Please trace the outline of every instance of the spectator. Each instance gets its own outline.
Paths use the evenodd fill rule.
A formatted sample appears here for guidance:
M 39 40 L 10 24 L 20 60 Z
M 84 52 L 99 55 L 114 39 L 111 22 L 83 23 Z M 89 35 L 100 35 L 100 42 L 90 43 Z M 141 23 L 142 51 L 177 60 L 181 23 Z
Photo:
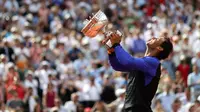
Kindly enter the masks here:
M 162 66 L 166 69 L 169 74 L 171 79 L 173 80 L 177 80 L 177 77 L 175 75 L 175 66 L 171 58 L 173 57 L 171 56 L 170 56 L 162 62 Z
M 19 5 L 17 1 L 16 0 L 12 0 L 10 1 L 6 1 L 4 5 L 5 8 L 9 11 L 14 13 L 19 9 Z
M 77 91 L 76 87 L 75 87 L 73 82 L 72 82 L 68 84 L 66 89 L 66 93 L 67 99 L 66 101 L 70 101 L 71 100 L 71 96 L 72 94 L 77 92 Z
M 98 63 L 99 62 L 95 61 L 93 62 L 92 62 L 91 66 L 87 67 L 89 68 L 86 68 L 90 70 L 88 71 L 90 76 L 95 77 L 95 78 L 99 77 L 100 73 L 100 70 L 98 68 Z
M 193 65 L 193 72 L 189 74 L 188 79 L 188 84 L 191 90 L 191 97 L 192 101 L 195 101 L 198 95 L 200 95 L 200 84 L 199 86 L 200 82 L 199 83 L 200 79 L 200 72 L 199 74 L 197 65 Z
M 86 58 L 85 60 L 85 57 L 83 53 L 79 53 L 78 56 L 79 56 L 79 60 L 78 58 L 74 63 L 74 66 L 75 70 L 79 73 L 85 73 L 85 69 L 86 69 L 89 62 Z
M 23 85 L 20 81 L 19 78 L 15 77 L 14 76 L 13 82 L 9 85 L 7 85 L 6 90 L 7 92 L 6 97 L 7 95 L 7 100 L 12 99 L 10 98 L 14 97 L 16 96 L 12 96 L 14 95 L 9 93 L 12 91 L 16 91 L 18 96 L 16 97 L 22 100 L 24 99 L 25 93 L 25 89 Z
M 172 107 L 171 106 L 173 103 L 175 99 L 175 95 L 171 89 L 171 87 L 169 84 L 165 86 L 165 88 L 164 92 L 163 92 L 157 96 L 157 99 L 161 100 L 161 101 L 164 111 L 169 112 L 173 111 L 172 110 Z
M 30 52 L 28 48 L 24 46 L 24 43 L 22 42 L 20 42 L 18 47 L 17 45 L 14 49 L 15 54 L 16 58 L 16 60 L 15 58 L 18 69 L 22 70 L 23 72 L 26 68 L 27 70 L 28 65 L 28 61 L 30 57 Z
M 179 99 L 175 99 L 172 105 L 172 112 L 179 112 L 179 111 L 181 107 L 181 101 Z
M 101 72 L 105 72 L 105 74 L 112 74 L 113 70 L 108 61 L 104 61 L 102 65 L 103 66 L 99 68 L 100 73 Z
M 62 62 L 59 63 L 59 66 L 57 66 L 57 71 L 59 71 L 59 73 L 63 75 L 63 74 L 66 74 L 68 71 L 73 70 L 73 63 L 70 60 L 68 56 L 68 55 L 64 56 L 64 58 Z M 79 63 L 79 66 L 81 66 L 82 64 Z M 83 65 L 84 65 L 84 64 Z
M 165 112 L 161 103 L 161 100 L 157 99 L 155 102 L 155 106 L 153 111 L 156 112 Z
M 66 102 L 64 106 L 67 110 L 68 111 L 72 111 L 76 112 L 77 111 L 77 107 L 79 103 L 78 102 L 78 97 L 77 93 L 73 93 L 71 96 L 71 101 Z
M 14 79 L 15 78 L 19 78 L 19 74 L 15 71 L 15 65 L 14 64 L 10 62 L 10 64 L 9 62 L 7 66 L 8 68 L 8 72 L 6 78 L 6 84 L 9 85 L 13 83 Z
M 42 55 L 41 57 L 42 53 L 42 49 L 40 49 L 41 46 L 39 42 L 35 39 L 36 40 L 32 40 L 34 41 L 33 44 L 30 49 L 30 57 L 31 61 L 30 59 L 31 63 L 32 64 L 33 64 L 34 69 L 37 69 L 38 68 L 40 63 L 42 59 Z
M 14 62 L 14 51 L 12 47 L 10 47 L 8 40 L 4 39 L 3 40 L 3 47 L 0 47 L 0 54 L 2 54 L 6 55 L 7 58 L 8 56 L 8 61 L 10 62 Z
M 115 100 L 116 98 L 114 87 L 114 85 L 110 85 L 113 83 L 110 83 L 111 77 L 107 77 L 105 76 L 103 85 L 103 89 L 101 95 L 100 96 L 101 98 L 100 99 L 106 103 L 107 104 L 108 104 Z
M 118 98 L 114 101 L 109 104 L 108 107 L 113 111 L 117 112 L 121 112 L 123 107 L 125 95 L 125 89 L 117 89 L 115 93 Z
M 39 9 L 38 13 L 40 20 L 40 22 L 43 22 L 45 26 L 48 24 L 48 15 L 50 12 L 48 8 L 47 9 L 46 5 L 44 1 L 41 3 L 41 7 Z
M 36 104 L 34 107 L 34 112 L 41 112 L 43 110 L 39 99 L 37 98 L 35 98 Z
M 61 101 L 63 105 L 66 101 L 69 101 L 69 97 L 64 86 L 65 85 L 61 85 L 61 88 L 60 86 L 58 93 L 60 99 L 61 97 Z
M 54 111 L 61 112 L 66 112 L 68 110 L 64 108 L 61 104 L 62 104 L 60 100 L 61 99 L 56 98 L 54 102 L 55 102 L 55 106 L 49 110 L 51 111 L 49 112 L 56 112 Z
M 85 85 L 83 88 L 83 92 L 86 93 L 86 97 L 85 95 L 86 99 L 85 100 L 89 102 L 89 106 L 93 106 L 96 101 L 100 100 L 100 94 L 102 90 L 101 86 L 97 84 L 95 84 L 94 77 L 90 77 L 90 83 Z
M 77 58 L 78 60 L 78 55 L 81 51 L 80 50 L 77 46 L 78 45 L 74 45 L 74 46 L 69 52 L 69 56 L 70 60 L 75 61 Z
M 145 42 L 142 38 L 140 34 L 140 31 L 137 31 L 135 37 L 134 41 L 133 39 L 133 44 L 132 51 L 134 54 L 134 55 L 139 57 L 143 56 L 146 50 L 146 46 Z
M 184 56 L 181 60 L 181 62 L 178 66 L 177 70 L 179 70 L 181 74 L 183 81 L 186 87 L 187 85 L 187 80 L 190 68 L 191 67 L 187 64 L 186 59 L 186 57 Z
M 36 106 L 35 95 L 33 94 L 33 90 L 30 86 L 28 89 L 27 87 L 27 92 L 26 93 L 23 102 L 24 100 L 24 111 L 27 112 L 34 112 L 34 107 Z
M 49 78 L 48 78 L 51 72 L 51 74 L 56 74 L 54 70 L 51 69 L 49 62 L 45 61 L 42 61 L 40 67 L 41 68 L 37 68 L 39 69 L 35 71 L 35 75 L 39 78 L 40 84 L 40 88 L 43 90 L 45 90 L 47 87 L 49 80 Z
M 199 72 L 200 70 L 200 50 L 197 49 L 196 51 L 196 55 L 197 56 L 193 57 L 192 62 L 192 64 L 196 64 L 198 67 Z
M 189 86 L 188 88 L 185 88 L 184 94 L 180 97 L 179 98 L 182 103 L 182 106 L 190 105 L 191 103 L 191 94 Z
M 179 42 L 179 38 L 177 35 L 172 37 L 174 45 L 173 46 L 173 62 L 175 63 L 175 67 L 177 67 L 180 63 L 181 49 L 181 47 Z
M 48 79 L 48 83 L 52 83 L 54 87 L 55 88 L 53 88 L 56 93 L 58 90 L 57 88 L 59 83 L 56 79 L 57 78 L 53 75 L 49 74 Z
M 175 73 L 176 75 L 176 79 L 174 83 L 178 86 L 178 85 L 183 86 L 184 84 L 184 82 L 180 71 L 176 71 Z
M 190 46 L 188 37 L 185 33 L 182 38 L 183 38 L 182 43 L 181 41 L 182 54 L 185 54 L 186 56 L 186 58 L 191 58 L 191 57 L 193 54 L 191 50 L 190 51 L 191 47 L 192 46 Z
M 29 70 L 28 72 L 27 70 L 26 77 L 26 78 L 24 82 L 24 85 L 26 89 L 30 87 L 33 89 L 33 95 L 37 96 L 38 94 L 37 90 L 38 86 L 38 82 L 33 78 L 33 72 Z
M 198 46 L 200 43 L 200 37 L 198 37 L 194 42 L 192 45 L 194 53 L 198 53 L 200 49 L 199 50 Z
M 50 64 L 51 66 L 51 64 L 54 65 L 54 61 L 56 60 L 56 56 L 52 49 L 51 50 L 49 41 L 45 40 L 42 40 L 41 43 L 42 47 L 41 45 L 42 49 L 42 53 L 43 59 L 49 62 Z M 48 35 L 45 37 L 48 38 Z
M 12 98 L 8 100 L 7 105 L 9 108 L 18 110 L 19 111 L 23 111 L 24 110 L 23 106 L 24 104 L 22 100 L 20 99 L 19 98 L 17 92 L 15 90 L 11 90 L 13 91 L 10 91 L 13 97 Z
M 54 87 L 52 83 L 49 83 L 46 91 L 44 91 L 44 92 L 43 96 L 44 94 L 43 99 L 43 105 L 48 109 L 54 107 L 55 106 L 54 102 L 55 103 L 54 101 L 57 96 L 57 95 L 53 88 L 54 88 Z
M 98 111 L 104 112 L 108 112 L 108 108 L 107 107 L 103 101 L 97 101 L 93 107 L 92 110 L 92 112 L 100 112 Z
M 116 72 L 116 78 L 114 79 L 115 87 L 116 89 L 121 88 L 122 88 L 126 85 L 127 81 L 126 83 L 127 79 L 126 81 L 127 75 L 126 73 L 122 73 Z

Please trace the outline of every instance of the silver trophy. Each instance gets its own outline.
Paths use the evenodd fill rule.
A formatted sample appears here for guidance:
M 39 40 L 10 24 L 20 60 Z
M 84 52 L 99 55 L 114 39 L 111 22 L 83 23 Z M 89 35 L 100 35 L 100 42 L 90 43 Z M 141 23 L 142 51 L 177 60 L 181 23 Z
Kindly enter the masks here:
M 103 34 L 107 36 L 111 34 L 112 33 L 111 31 L 107 31 L 106 28 L 106 27 L 108 23 L 108 19 L 106 15 L 100 10 L 89 20 L 86 20 L 84 23 L 85 25 L 81 31 L 83 34 L 91 38 L 93 38 L 99 34 Z M 112 46 L 110 41 L 109 39 L 106 43 L 107 46 L 110 47 Z M 120 35 L 123 35 L 118 31 L 116 32 Z
M 104 33 L 106 31 L 104 30 L 108 23 L 108 20 L 105 14 L 100 10 L 89 20 L 86 20 L 84 23 L 85 25 L 82 30 L 81 32 L 85 35 L 91 38 L 95 37 L 96 35 L 100 33 Z

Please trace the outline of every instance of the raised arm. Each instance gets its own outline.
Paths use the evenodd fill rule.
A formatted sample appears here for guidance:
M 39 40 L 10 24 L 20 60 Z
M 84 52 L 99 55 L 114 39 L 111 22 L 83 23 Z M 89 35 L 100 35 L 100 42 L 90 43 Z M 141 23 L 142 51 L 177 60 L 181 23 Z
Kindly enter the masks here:
M 118 59 L 117 59 L 115 54 L 111 54 L 110 56 L 109 54 L 109 61 L 111 65 L 114 70 L 119 71 L 125 72 L 130 71 L 130 70 L 119 63 Z
M 122 48 L 120 44 L 116 44 L 114 47 L 115 51 L 115 54 L 117 59 L 119 63 L 120 64 L 128 70 L 139 70 L 144 72 L 148 72 L 151 71 L 152 68 L 157 67 L 157 66 L 159 63 L 159 61 L 155 58 L 151 57 L 141 58 L 137 58 L 133 57 Z

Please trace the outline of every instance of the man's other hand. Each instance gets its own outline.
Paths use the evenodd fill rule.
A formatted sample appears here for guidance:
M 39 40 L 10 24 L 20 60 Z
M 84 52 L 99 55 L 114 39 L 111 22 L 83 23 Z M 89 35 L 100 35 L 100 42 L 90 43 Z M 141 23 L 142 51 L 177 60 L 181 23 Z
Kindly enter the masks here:
M 112 44 L 112 45 L 117 44 L 119 44 L 121 42 L 122 34 L 118 31 L 116 31 L 110 35 L 110 40 Z
M 102 41 L 102 44 L 105 45 L 106 45 L 106 44 L 109 40 L 111 38 L 111 34 L 114 32 L 108 32 L 104 33 L 105 37 Z
M 118 31 L 114 31 L 116 32 L 110 32 L 106 34 L 105 33 L 105 38 L 102 42 L 103 46 L 104 45 L 109 41 L 107 40 L 110 40 L 112 45 L 117 44 L 115 43 L 120 43 L 121 41 L 122 34 Z

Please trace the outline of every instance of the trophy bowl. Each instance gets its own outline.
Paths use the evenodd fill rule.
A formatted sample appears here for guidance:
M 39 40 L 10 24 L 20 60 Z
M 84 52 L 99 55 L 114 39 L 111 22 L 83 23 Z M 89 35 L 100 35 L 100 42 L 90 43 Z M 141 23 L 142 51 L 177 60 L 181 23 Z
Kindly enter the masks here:
M 106 15 L 100 10 L 89 20 L 86 20 L 85 23 L 85 25 L 81 31 L 83 34 L 91 38 L 92 38 L 99 34 L 99 33 L 103 33 L 105 32 L 105 28 L 108 23 L 108 20 Z

